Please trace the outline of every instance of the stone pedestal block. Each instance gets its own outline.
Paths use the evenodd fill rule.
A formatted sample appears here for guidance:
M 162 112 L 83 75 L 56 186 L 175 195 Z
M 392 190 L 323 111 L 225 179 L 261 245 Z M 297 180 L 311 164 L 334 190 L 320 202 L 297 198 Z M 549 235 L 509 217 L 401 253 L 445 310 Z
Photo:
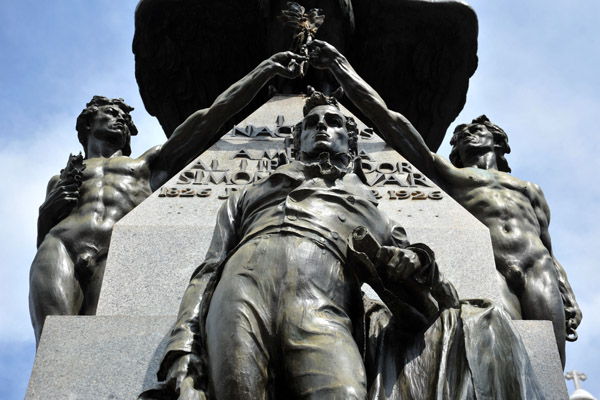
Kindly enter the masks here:
M 50 317 L 46 320 L 26 399 L 132 399 L 156 383 L 156 372 L 182 297 L 192 273 L 203 260 L 211 240 L 218 210 L 231 192 L 268 175 L 292 153 L 291 127 L 302 119 L 303 100 L 300 96 L 275 97 L 242 122 L 222 139 L 116 224 L 114 228 L 96 317 Z M 426 243 L 435 251 L 440 269 L 455 286 L 461 298 L 486 298 L 499 303 L 502 281 L 496 271 L 489 232 L 483 225 L 362 124 L 358 121 L 360 132 L 358 144 L 363 171 L 370 189 L 377 195 L 380 209 L 406 229 L 410 241 Z M 565 399 L 567 394 L 550 322 L 515 321 L 531 357 L 535 372 L 549 399 Z
M 278 165 L 278 154 L 289 152 L 291 126 L 300 121 L 304 99 L 299 96 L 280 96 L 272 99 L 256 111 L 207 151 L 115 225 L 97 312 L 98 315 L 163 315 L 176 313 L 184 290 L 194 269 L 202 262 L 211 240 L 217 213 L 229 191 L 240 188 L 248 180 L 266 175 Z M 434 250 L 441 270 L 455 286 L 461 298 L 485 298 L 498 302 L 501 296 L 488 229 L 388 146 L 358 119 L 360 133 L 358 143 L 367 182 L 379 197 L 379 208 L 406 229 L 410 241 L 426 243 Z
M 175 320 L 176 315 L 166 316 L 96 316 L 77 317 L 51 316 L 47 319 L 35 362 L 25 400 L 43 399 L 63 400 L 134 399 L 142 392 L 156 385 L 156 372 L 166 344 L 171 326 Z M 523 339 L 535 373 L 548 400 L 563 400 L 568 398 L 567 390 L 561 369 L 550 321 L 513 321 Z

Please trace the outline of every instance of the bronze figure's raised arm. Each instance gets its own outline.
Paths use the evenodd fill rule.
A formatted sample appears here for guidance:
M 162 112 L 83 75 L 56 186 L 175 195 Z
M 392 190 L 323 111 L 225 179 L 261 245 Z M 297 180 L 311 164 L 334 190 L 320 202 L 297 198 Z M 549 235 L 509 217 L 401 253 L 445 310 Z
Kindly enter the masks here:
M 483 116 L 476 119 L 471 124 L 458 126 L 451 141 L 454 147 L 450 157 L 451 162 L 430 151 L 420 134 L 404 116 L 389 109 L 379 95 L 352 68 L 345 57 L 332 46 L 325 42 L 315 40 L 309 45 L 311 62 L 314 67 L 331 71 L 353 103 L 374 122 L 384 140 L 445 190 L 459 203 L 490 229 L 497 271 L 504 285 L 503 290 L 504 309 L 515 319 L 552 320 L 563 366 L 565 362 L 565 340 L 576 340 L 575 330 L 581 320 L 581 313 L 563 267 L 553 257 L 548 229 L 550 212 L 542 191 L 538 185 L 518 179 L 512 176 L 504 155 L 509 152 L 508 139 L 503 130 Z
M 31 267 L 30 278 L 30 313 L 38 344 L 46 315 L 88 315 L 95 314 L 113 225 L 181 169 L 213 144 L 225 131 L 223 126 L 230 117 L 248 104 L 260 89 L 272 78 L 278 75 L 288 78 L 295 78 L 299 72 L 287 70 L 291 60 L 304 61 L 305 57 L 286 52 L 276 54 L 261 63 L 251 72 L 220 95 L 209 108 L 197 111 L 187 118 L 162 146 L 153 147 L 136 159 L 130 158 L 130 137 L 138 133 L 129 113 L 134 109 L 121 100 L 95 96 L 77 119 L 78 136 L 85 152 L 85 158 L 70 156 L 68 165 L 60 176 L 53 177 L 48 186 L 46 199 L 40 208 L 38 224 L 38 250 Z

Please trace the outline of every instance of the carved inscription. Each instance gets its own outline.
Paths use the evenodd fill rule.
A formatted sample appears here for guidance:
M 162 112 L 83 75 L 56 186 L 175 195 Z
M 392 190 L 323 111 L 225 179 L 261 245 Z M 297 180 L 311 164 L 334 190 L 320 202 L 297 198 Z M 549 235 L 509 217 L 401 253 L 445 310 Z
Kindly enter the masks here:
M 283 149 L 279 151 L 275 150 L 255 150 L 244 148 L 231 152 L 227 159 L 206 161 L 199 160 L 188 169 L 180 173 L 176 185 L 189 186 L 184 188 L 170 187 L 163 187 L 158 195 L 163 198 L 176 197 L 202 198 L 210 197 L 212 193 L 211 188 L 202 188 L 202 186 L 212 186 L 219 199 L 226 199 L 236 190 L 246 185 L 256 183 L 272 174 L 277 167 L 294 159 L 293 138 L 293 126 L 285 125 L 285 118 L 280 114 L 276 120 L 277 128 L 273 130 L 266 126 L 256 127 L 249 125 L 242 127 L 233 127 L 232 136 L 241 135 L 248 137 L 266 136 L 283 139 Z M 378 161 L 364 150 L 360 150 L 358 156 L 368 185 L 377 199 L 398 200 L 442 200 L 442 192 L 435 190 L 425 190 L 434 187 L 426 177 L 412 168 L 411 164 L 401 161 L 396 162 Z M 360 140 L 374 138 L 375 132 L 370 127 L 361 131 L 359 135 Z
M 424 200 L 428 199 L 435 200 L 440 200 L 444 197 L 441 191 L 424 192 L 420 190 L 416 191 L 398 190 L 400 191 L 392 190 L 387 190 L 388 200 L 403 200 L 407 199 L 418 200 Z
M 192 188 L 161 187 L 158 197 L 207 197 L 211 196 L 212 192 L 212 188 L 205 188 L 196 190 Z

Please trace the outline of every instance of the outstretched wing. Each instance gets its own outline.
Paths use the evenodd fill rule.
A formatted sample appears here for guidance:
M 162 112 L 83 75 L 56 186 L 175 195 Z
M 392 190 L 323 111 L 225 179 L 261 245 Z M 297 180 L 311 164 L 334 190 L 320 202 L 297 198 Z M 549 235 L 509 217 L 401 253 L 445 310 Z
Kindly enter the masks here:
M 477 66 L 477 19 L 472 9 L 464 3 L 451 0 L 306 0 L 302 4 L 307 8 L 318 7 L 325 9 L 326 20 L 316 36 L 333 44 L 347 56 L 360 75 L 378 91 L 391 109 L 401 112 L 418 128 L 432 150 L 437 150 L 448 127 L 464 106 L 469 79 Z M 276 18 L 286 6 L 286 0 L 221 0 L 215 3 L 204 0 L 141 0 L 136 11 L 136 28 L 133 46 L 136 62 L 136 77 L 147 112 L 157 117 L 167 136 L 194 111 L 207 107 L 231 84 L 241 78 L 270 54 L 290 48 L 291 38 Z M 274 80 L 273 84 L 282 92 L 298 92 L 310 84 L 321 90 L 335 89 L 333 79 L 317 74 L 324 72 L 310 69 L 309 74 L 315 74 L 297 82 Z M 266 90 L 230 121 L 241 120 L 268 97 Z M 358 110 L 345 102 L 348 108 L 368 123 Z
M 400 112 L 409 119 L 423 136 L 432 152 L 438 149 L 450 124 L 459 114 L 465 103 L 469 79 L 477 68 L 477 43 L 478 25 L 475 13 L 465 2 L 450 0 L 353 0 L 356 27 L 353 41 L 347 50 L 347 57 L 358 73 L 381 95 L 390 109 Z M 347 105 L 350 110 L 360 115 L 351 105 Z
M 268 0 L 245 1 L 225 0 L 214 1 L 198 0 L 140 0 L 135 15 L 135 33 L 133 44 L 136 67 L 136 76 L 141 96 L 147 111 L 159 120 L 167 137 L 194 111 L 210 106 L 217 96 L 233 83 L 241 78 L 269 55 L 264 41 L 265 33 L 264 21 L 266 12 L 270 6 Z
M 292 42 L 292 32 L 287 31 L 277 17 L 287 8 L 287 0 L 221 0 L 212 2 L 207 0 L 140 0 L 135 14 L 135 33 L 133 44 L 136 66 L 136 77 L 142 98 L 147 111 L 159 120 L 167 137 L 193 112 L 210 106 L 216 97 L 230 85 L 241 78 L 263 60 L 277 52 L 290 49 Z M 318 37 L 328 41 L 343 51 L 351 37 L 354 21 L 351 0 L 300 0 L 305 9 L 322 8 L 326 15 L 326 22 L 319 30 Z M 310 70 L 305 78 L 291 81 L 276 77 L 271 83 L 278 93 L 300 93 L 310 84 L 328 93 L 335 81 L 322 71 Z M 233 122 L 241 120 L 268 98 L 268 89 L 263 89 L 256 99 L 227 123 L 222 130 L 230 128 Z

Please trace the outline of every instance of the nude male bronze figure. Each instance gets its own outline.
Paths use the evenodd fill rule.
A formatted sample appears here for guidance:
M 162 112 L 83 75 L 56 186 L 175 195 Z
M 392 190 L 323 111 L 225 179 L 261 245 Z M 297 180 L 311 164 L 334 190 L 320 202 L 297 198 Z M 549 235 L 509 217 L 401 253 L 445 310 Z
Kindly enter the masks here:
M 563 365 L 565 361 L 565 339 L 576 339 L 575 330 L 581 319 L 581 313 L 563 268 L 553 256 L 548 228 L 550 215 L 548 206 L 539 186 L 516 178 L 509 174 L 503 154 L 508 151 L 506 135 L 497 127 L 482 117 L 470 125 L 460 125 L 452 140 L 455 145 L 452 158 L 458 166 L 454 165 L 444 158 L 430 151 L 420 134 L 404 116 L 389 109 L 379 95 L 357 74 L 344 56 L 328 43 L 316 40 L 310 44 L 311 66 L 331 71 L 351 101 L 375 124 L 384 140 L 450 194 L 458 202 L 490 229 L 496 265 L 500 279 L 503 283 L 503 307 L 514 319 L 551 320 Z
M 277 53 L 261 63 L 252 71 L 221 94 L 209 108 L 196 111 L 183 122 L 163 145 L 153 147 L 136 159 L 130 158 L 130 137 L 138 133 L 128 113 L 133 109 L 121 100 L 95 96 L 77 120 L 77 131 L 85 152 L 85 158 L 75 173 L 66 172 L 61 176 L 55 176 L 49 181 L 46 199 L 40 208 L 38 224 L 38 250 L 31 267 L 30 276 L 30 313 L 38 345 L 46 315 L 90 315 L 95 314 L 113 225 L 218 139 L 227 120 L 250 102 L 259 90 L 272 78 L 278 75 L 293 79 L 299 71 L 287 69 L 290 61 L 304 59 L 292 53 Z

